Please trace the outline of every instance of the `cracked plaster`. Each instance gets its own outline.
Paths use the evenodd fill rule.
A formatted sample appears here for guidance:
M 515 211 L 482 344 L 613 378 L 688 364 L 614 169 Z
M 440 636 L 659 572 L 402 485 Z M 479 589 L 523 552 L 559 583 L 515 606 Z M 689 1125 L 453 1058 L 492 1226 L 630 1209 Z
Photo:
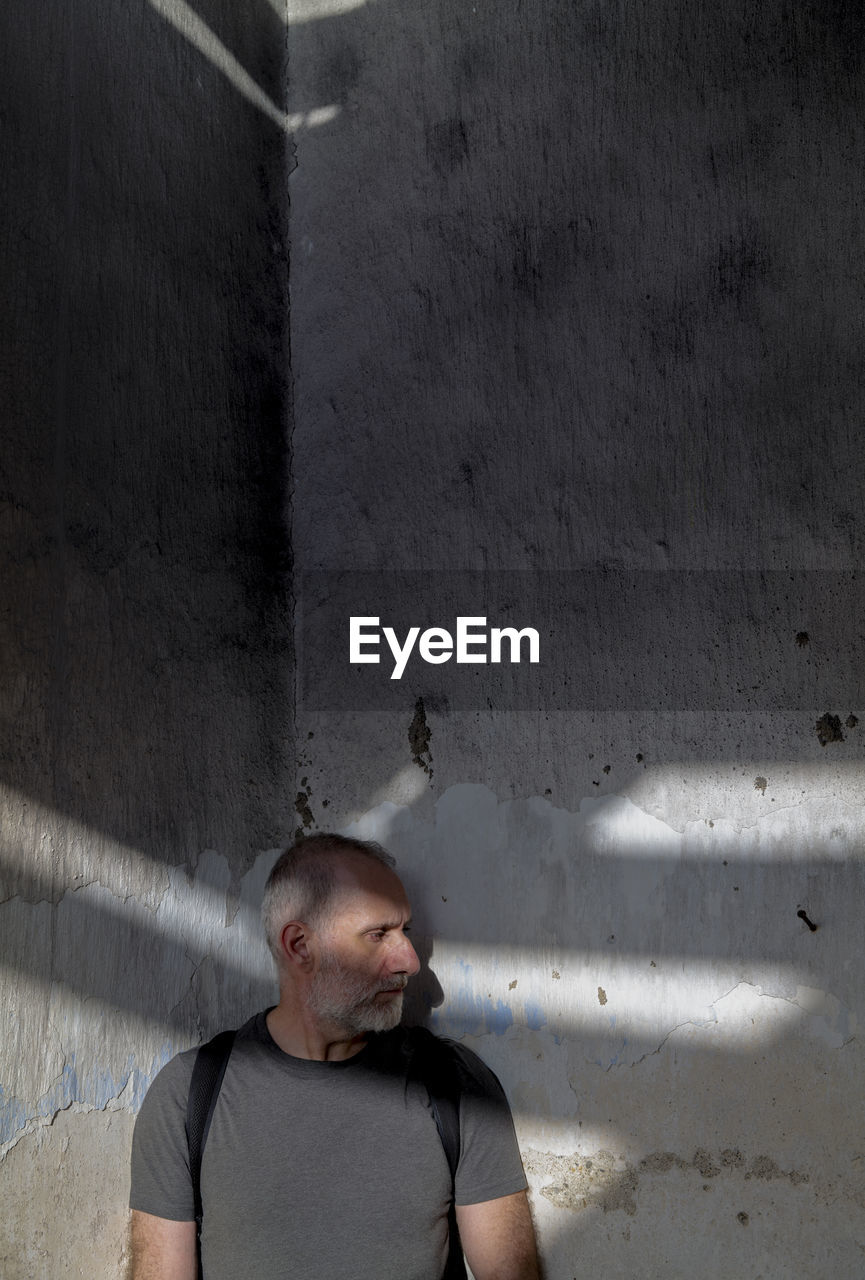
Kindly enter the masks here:
M 152 1077 L 169 1056 L 201 1038 L 234 1005 L 238 1020 L 273 997 L 273 965 L 259 931 L 258 905 L 264 880 L 277 851 L 262 853 L 233 895 L 226 859 L 214 853 L 203 853 L 194 877 L 183 868 L 166 869 L 166 886 L 155 904 L 127 899 L 98 883 L 83 885 L 62 895 L 55 905 L 14 900 L 2 906 L 3 937 L 10 958 L 27 956 L 30 962 L 7 972 L 6 995 L 9 1031 L 0 1047 L 0 1153 L 68 1107 L 100 1110 L 110 1105 L 136 1110 Z

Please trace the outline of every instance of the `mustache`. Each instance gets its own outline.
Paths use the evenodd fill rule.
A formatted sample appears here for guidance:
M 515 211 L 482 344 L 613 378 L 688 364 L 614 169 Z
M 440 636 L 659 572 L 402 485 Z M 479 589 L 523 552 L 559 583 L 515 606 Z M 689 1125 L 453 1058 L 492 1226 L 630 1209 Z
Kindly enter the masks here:
M 407 975 L 402 974 L 395 975 L 388 985 L 380 987 L 376 994 L 383 992 L 388 992 L 398 990 L 404 990 L 408 981 Z

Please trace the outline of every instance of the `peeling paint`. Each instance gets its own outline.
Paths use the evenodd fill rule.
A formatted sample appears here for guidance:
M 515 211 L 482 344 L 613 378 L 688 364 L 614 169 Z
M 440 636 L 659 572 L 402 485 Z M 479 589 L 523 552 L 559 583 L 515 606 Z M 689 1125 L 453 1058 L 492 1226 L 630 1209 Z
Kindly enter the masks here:
M 100 1111 L 116 1108 L 136 1113 L 154 1076 L 179 1049 L 170 1042 L 165 1042 L 159 1053 L 146 1068 L 136 1067 L 133 1054 L 129 1055 L 126 1071 L 116 1080 L 110 1071 L 89 1065 L 80 1076 L 75 1053 L 71 1054 L 52 1088 L 31 1104 L 16 1098 L 7 1098 L 0 1086 L 0 1160 L 23 1138 L 41 1125 L 52 1123 L 58 1113 L 73 1107 L 85 1111 Z
M 6 970 L 7 1032 L 0 1046 L 0 1152 L 8 1151 L 21 1137 L 53 1121 L 62 1110 L 137 1109 L 151 1079 L 171 1054 L 203 1038 L 215 989 L 224 1011 L 228 994 L 233 992 L 238 1016 L 267 1003 L 274 986 L 273 967 L 261 935 L 258 913 L 261 889 L 277 850 L 263 852 L 233 891 L 227 859 L 206 849 L 198 856 L 195 876 L 185 867 L 160 869 L 166 885 L 157 904 L 119 901 L 109 888 L 93 883 L 66 892 L 54 906 L 16 901 L 3 906 L 5 942 L 11 953 L 28 953 L 31 967 Z

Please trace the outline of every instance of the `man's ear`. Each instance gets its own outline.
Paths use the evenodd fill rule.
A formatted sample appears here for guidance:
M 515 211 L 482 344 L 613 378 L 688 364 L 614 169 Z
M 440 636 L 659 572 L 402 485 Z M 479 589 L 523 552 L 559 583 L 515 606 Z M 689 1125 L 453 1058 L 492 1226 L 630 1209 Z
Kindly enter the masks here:
M 291 921 L 284 926 L 281 935 L 281 947 L 285 961 L 292 966 L 297 966 L 304 970 L 312 969 L 314 963 L 309 944 L 310 940 L 310 931 L 307 925 L 299 921 Z

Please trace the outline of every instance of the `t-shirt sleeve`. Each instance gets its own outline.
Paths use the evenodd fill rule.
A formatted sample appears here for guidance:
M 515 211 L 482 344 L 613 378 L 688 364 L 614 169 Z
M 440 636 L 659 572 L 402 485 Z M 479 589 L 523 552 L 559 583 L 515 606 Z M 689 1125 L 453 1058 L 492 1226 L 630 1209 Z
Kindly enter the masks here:
M 145 1097 L 135 1124 L 132 1149 L 130 1208 L 175 1221 L 191 1221 L 195 1217 L 185 1125 L 189 1087 L 196 1050 L 179 1055 L 170 1061 L 154 1079 Z
M 503 1088 L 495 1075 L 477 1055 L 462 1045 L 454 1045 L 461 1077 L 460 1116 L 461 1146 L 455 1181 L 455 1204 L 462 1205 L 481 1203 L 526 1189 L 527 1185 L 510 1110 Z

